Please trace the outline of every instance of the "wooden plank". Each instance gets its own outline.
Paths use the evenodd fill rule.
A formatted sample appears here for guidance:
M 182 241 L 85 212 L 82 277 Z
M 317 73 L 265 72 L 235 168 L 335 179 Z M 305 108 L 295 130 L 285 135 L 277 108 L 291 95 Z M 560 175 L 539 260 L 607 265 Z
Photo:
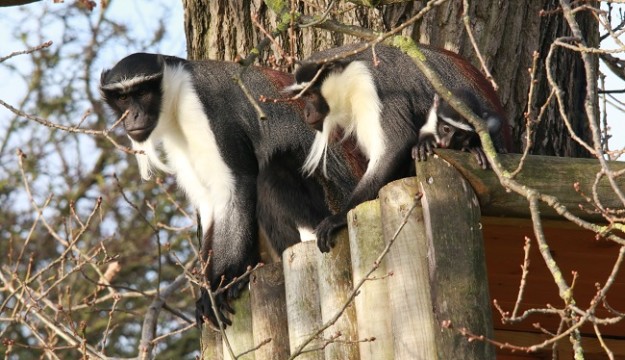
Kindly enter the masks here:
M 354 302 L 358 320 L 358 333 L 361 339 L 376 339 L 372 341 L 364 341 L 360 343 L 360 360 L 394 359 L 389 299 L 387 280 L 383 278 L 387 275 L 386 261 L 382 261 L 376 270 L 370 276 L 381 280 L 370 280 L 365 282 Z M 347 214 L 353 277 L 353 283 L 357 284 L 366 276 L 385 247 L 380 219 L 381 213 L 379 200 L 373 200 L 361 204 Z
M 574 290 L 574 295 L 577 305 L 582 308 L 588 307 L 596 292 L 595 283 L 605 283 L 617 258 L 619 245 L 607 240 L 596 240 L 592 232 L 579 229 L 564 221 L 546 221 L 544 225 L 544 232 L 552 254 L 570 283 L 572 271 L 577 271 L 578 277 Z M 492 298 L 497 300 L 504 310 L 512 311 L 518 293 L 525 235 L 534 239 L 530 219 L 507 219 L 483 217 L 482 220 L 486 251 L 487 266 L 489 271 L 489 284 Z M 563 306 L 557 287 L 540 254 L 536 242 L 532 241 L 531 245 L 529 274 L 520 310 L 535 308 L 545 308 L 547 303 L 557 307 Z M 504 325 L 499 321 L 500 314 L 493 308 L 496 329 L 534 331 L 533 323 L 537 323 L 551 331 L 556 331 L 560 320 L 559 316 L 533 315 L 520 324 Z M 607 296 L 608 302 L 622 310 L 625 303 L 625 274 L 621 271 L 617 276 Z M 625 321 L 601 327 L 603 336 L 625 336 Z M 595 312 L 599 317 L 612 316 L 600 305 Z M 581 327 L 582 334 L 592 334 L 593 330 L 590 324 Z
M 597 173 L 601 168 L 597 160 L 543 156 L 528 156 L 523 172 L 517 177 L 518 181 L 540 191 L 557 197 L 564 206 L 575 215 L 590 221 L 604 220 L 598 215 L 588 213 L 579 208 L 580 204 L 586 205 L 586 201 L 574 190 L 574 182 L 578 182 L 582 191 L 589 195 Z M 479 198 L 481 209 L 483 215 L 529 218 L 529 211 L 526 199 L 517 194 L 507 192 L 501 185 L 493 171 L 485 170 L 478 167 L 473 155 L 468 153 L 442 149 L 436 149 L 436 154 L 449 162 L 460 172 L 471 185 Z M 606 179 L 602 179 L 599 183 L 598 188 L 599 197 L 606 208 L 623 209 L 623 204 L 618 200 Z M 515 169 L 520 159 L 520 155 L 514 154 L 499 154 L 503 166 L 511 171 Z M 552 208 L 541 204 L 541 213 L 542 217 L 561 218 Z M 611 169 L 616 170 L 625 169 L 625 163 L 612 161 L 609 165 Z M 625 189 L 625 178 L 621 177 L 617 181 L 621 189 Z
M 347 228 L 337 234 L 336 244 L 329 253 L 322 254 L 317 250 L 317 265 L 320 303 L 321 307 L 322 322 L 326 323 L 332 319 L 348 301 L 347 297 L 352 290 L 352 280 L 349 242 Z M 336 340 L 327 345 L 324 350 L 326 359 L 334 359 L 355 360 L 359 359 L 357 321 L 354 306 L 348 306 L 336 322 L 324 331 L 323 335 L 326 340 L 336 338 Z
M 255 360 L 287 359 L 289 354 L 288 325 L 286 310 L 286 302 L 284 286 L 284 277 L 281 263 L 272 263 L 264 266 L 253 273 L 250 277 L 250 297 L 252 309 L 252 322 L 254 341 L 256 346 L 268 340 L 270 341 L 255 351 Z
M 208 326 L 204 325 L 201 330 L 201 341 L 200 348 L 202 351 L 201 358 L 205 360 L 223 360 L 223 353 L 222 338 L 221 333 L 213 329 Z
M 231 303 L 236 315 L 230 317 L 232 320 L 232 325 L 227 327 L 225 331 L 226 336 L 237 359 L 250 360 L 254 360 L 255 359 L 253 351 L 241 357 L 238 357 L 240 354 L 254 348 L 254 340 L 252 332 L 252 320 L 250 300 L 250 292 L 245 290 L 241 294 L 240 298 L 237 299 Z M 224 339 L 223 349 L 224 359 L 233 360 L 228 350 Z
M 283 268 L 285 279 L 285 289 L 289 330 L 289 341 L 291 353 L 307 338 L 322 326 L 318 284 L 317 259 L 319 252 L 316 242 L 301 242 L 290 247 L 282 253 Z M 299 355 L 297 359 L 312 360 L 324 360 L 324 351 L 310 351 Z M 311 342 L 305 349 L 321 349 L 322 343 L 318 339 Z
M 236 315 L 230 317 L 232 320 L 232 325 L 227 327 L 225 331 L 226 336 L 237 359 L 248 360 L 255 360 L 254 353 L 252 352 L 238 358 L 240 354 L 254 348 L 254 340 L 252 332 L 252 320 L 250 300 L 250 292 L 246 290 L 241 293 L 240 297 L 231 303 Z M 225 339 L 224 342 L 224 350 L 223 348 L 224 359 L 233 360 L 226 346 Z
M 470 341 L 460 333 L 460 329 L 467 329 L 474 334 L 492 337 L 493 327 L 490 305 L 484 246 L 480 223 L 480 208 L 476 195 L 461 174 L 442 158 L 432 158 L 425 162 L 417 163 L 417 178 L 422 194 L 421 199 L 427 242 L 427 250 L 432 299 L 439 335 L 436 339 L 439 359 L 451 359 L 462 353 L 462 359 L 495 359 L 495 348 L 489 344 L 477 341 Z M 452 329 L 448 329 L 442 324 L 451 324 Z
M 388 280 L 389 298 L 391 309 L 395 359 L 401 360 L 424 359 L 437 359 L 436 338 L 439 329 L 434 327 L 435 321 L 432 307 L 427 262 L 427 247 L 421 207 L 416 207 L 408 217 L 406 224 L 397 237 L 388 255 L 387 262 L 388 269 L 394 273 Z M 384 239 L 387 244 L 394 235 L 416 200 L 417 188 L 416 178 L 408 178 L 391 182 L 380 190 L 380 200 Z

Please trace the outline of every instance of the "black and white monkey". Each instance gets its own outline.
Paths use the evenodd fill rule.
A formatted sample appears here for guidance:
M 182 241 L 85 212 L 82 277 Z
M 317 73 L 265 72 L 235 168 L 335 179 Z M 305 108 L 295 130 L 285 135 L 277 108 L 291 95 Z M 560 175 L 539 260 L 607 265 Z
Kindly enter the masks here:
M 286 90 L 294 94 L 300 93 L 306 101 L 305 120 L 309 125 L 317 130 L 315 141 L 304 166 L 305 172 L 312 173 L 320 166 L 326 169 L 325 160 L 326 152 L 338 129 L 344 139 L 355 138 L 359 148 L 368 162 L 365 172 L 346 204 L 339 213 L 327 217 L 315 230 L 320 251 L 328 251 L 334 244 L 334 233 L 346 224 L 346 215 L 349 210 L 361 202 L 375 198 L 383 184 L 410 174 L 412 149 L 419 143 L 419 132 L 425 125 L 436 94 L 430 83 L 418 69 L 411 58 L 396 48 L 383 45 L 376 45 L 374 55 L 371 49 L 354 54 L 363 44 L 354 44 L 315 53 L 295 71 L 296 82 Z M 491 85 L 477 69 L 458 55 L 448 51 L 427 46 L 419 45 L 428 65 L 436 71 L 446 87 L 450 89 L 469 89 L 482 111 L 498 115 L 492 119 L 504 120 L 501 106 Z M 504 123 L 496 126 L 502 128 Z
M 100 87 L 103 98 L 119 118 L 127 111 L 123 124 L 135 150 L 144 151 L 137 156 L 142 178 L 149 179 L 154 168 L 176 175 L 178 184 L 201 215 L 203 232 L 202 255 L 205 261 L 210 251 L 212 255 L 206 274 L 213 290 L 221 283 L 226 284 L 258 262 L 258 221 L 278 253 L 299 240 L 298 228 L 314 229 L 321 220 L 330 215 L 329 204 L 340 204 L 342 193 L 349 193 L 356 181 L 339 156 L 332 152 L 328 157 L 332 186 L 329 191 L 314 177 L 304 177 L 300 171 L 314 138 L 314 132 L 300 120 L 303 115 L 301 103 L 258 103 L 268 117 L 261 121 L 256 110 L 241 88 L 232 79 L 237 74 L 255 99 L 262 95 L 275 98 L 281 96 L 280 90 L 293 81 L 291 75 L 261 67 L 249 67 L 243 71 L 239 64 L 219 61 L 189 61 L 179 58 L 155 54 L 137 53 L 122 59 L 113 68 L 102 73 Z M 203 290 L 196 309 L 198 324 L 207 318 L 214 324 L 217 316 L 227 324 L 226 312 L 231 312 L 228 302 L 237 296 L 246 283 L 242 281 L 217 297 L 218 314 L 213 314 L 208 294 Z M 325 194 L 334 188 L 334 194 Z
M 428 155 L 432 154 L 435 147 L 467 151 L 475 155 L 478 165 L 484 169 L 489 168 L 489 163 L 481 145 L 479 136 L 472 125 L 436 93 L 428 113 L 426 122 L 419 132 L 419 141 L 412 151 L 412 157 L 420 161 L 425 161 Z M 498 114 L 492 112 L 481 104 L 473 90 L 466 88 L 462 88 L 451 91 L 453 96 L 465 104 L 470 110 L 484 121 L 491 137 L 495 139 L 500 132 L 503 121 Z

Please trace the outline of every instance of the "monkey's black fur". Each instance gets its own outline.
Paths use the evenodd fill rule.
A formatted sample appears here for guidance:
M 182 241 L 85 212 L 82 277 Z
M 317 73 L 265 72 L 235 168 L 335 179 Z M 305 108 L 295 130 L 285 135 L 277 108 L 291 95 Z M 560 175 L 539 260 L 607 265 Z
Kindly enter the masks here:
M 301 65 L 295 73 L 296 83 L 288 89 L 296 93 L 308 86 L 303 98 L 307 100 L 305 116 L 305 121 L 322 134 L 326 141 L 332 139 L 331 133 L 335 127 L 353 129 L 351 135 L 357 138 L 361 149 L 370 160 L 367 170 L 341 211 L 326 218 L 315 230 L 321 251 L 328 251 L 334 244 L 334 234 L 346 224 L 346 215 L 349 210 L 361 202 L 375 198 L 382 185 L 406 175 L 411 165 L 411 151 L 419 142 L 419 131 L 424 126 L 436 92 L 427 79 L 414 63 L 413 59 L 396 48 L 379 44 L 375 46 L 375 54 L 369 49 L 353 55 L 355 50 L 362 48 L 362 44 L 354 44 L 315 53 Z M 448 51 L 423 45 L 418 45 L 428 65 L 436 71 L 446 87 L 452 90 L 462 88 L 470 89 L 483 110 L 496 115 L 505 123 L 502 107 L 491 85 L 477 69 L 458 55 Z M 376 123 L 368 117 L 376 109 L 364 111 L 360 109 L 376 102 L 380 104 L 379 115 L 380 130 L 369 126 Z M 373 96 L 358 94 L 365 86 L 348 86 L 357 77 L 365 84 L 372 80 L 375 90 Z M 495 142 L 499 150 L 503 150 L 501 134 L 495 133 Z M 383 138 L 386 145 L 372 144 L 376 138 Z M 361 118 L 367 118 L 361 124 L 365 130 L 361 133 L 357 124 Z
M 291 75 L 260 67 L 241 68 L 238 64 L 218 61 L 189 61 L 179 58 L 155 54 L 139 53 L 124 58 L 111 69 L 103 72 L 101 78 L 101 91 L 103 98 L 119 118 L 127 110 L 124 126 L 135 148 L 144 150 L 149 156 L 137 154 L 143 177 L 149 177 L 149 162 L 156 167 L 175 174 L 179 184 L 202 216 L 203 238 L 201 253 L 204 261 L 212 253 L 206 275 L 214 291 L 221 282 L 225 285 L 245 272 L 248 267 L 258 263 L 258 223 L 262 226 L 275 250 L 280 253 L 287 247 L 299 241 L 298 227 L 315 228 L 321 220 L 330 215 L 329 204 L 342 204 L 356 182 L 339 154 L 331 149 L 328 154 L 330 163 L 328 175 L 333 187 L 323 187 L 317 176 L 305 178 L 300 171 L 315 133 L 303 123 L 302 103 L 258 103 L 268 118 L 263 120 L 233 78 L 241 73 L 241 80 L 257 101 L 261 95 L 271 98 L 281 97 L 280 90 L 293 81 Z M 225 314 L 232 311 L 228 303 L 246 286 L 246 281 L 241 281 L 217 298 L 217 315 L 213 314 L 207 291 L 202 290 L 196 311 L 198 325 L 206 318 L 216 325 L 216 316 L 226 324 L 230 323 Z M 161 161 L 154 148 L 160 146 L 168 159 Z

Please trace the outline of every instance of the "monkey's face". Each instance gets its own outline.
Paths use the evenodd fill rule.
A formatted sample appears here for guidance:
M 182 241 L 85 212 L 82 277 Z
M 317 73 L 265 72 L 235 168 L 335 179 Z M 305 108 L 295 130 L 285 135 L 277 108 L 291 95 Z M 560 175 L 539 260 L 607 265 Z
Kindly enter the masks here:
M 456 127 L 452 125 L 447 123 L 442 119 L 439 118 L 437 125 L 437 140 L 439 148 L 457 149 L 461 149 L 469 145 L 472 138 L 475 134 L 474 132 L 456 128 Z
M 145 141 L 150 135 L 157 125 L 161 107 L 162 93 L 160 87 L 161 78 L 157 78 L 139 83 L 131 87 L 118 90 L 103 90 L 105 100 L 119 118 L 127 111 L 128 112 L 123 121 L 125 129 L 128 134 L 134 141 L 141 142 Z
M 302 97 L 306 103 L 304 111 L 304 119 L 307 124 L 318 131 L 322 131 L 324 121 L 330 110 L 328 103 L 321 93 L 321 88 L 328 76 L 334 73 L 341 73 L 348 64 L 338 60 L 323 64 L 315 63 L 306 63 L 299 67 L 295 74 L 296 83 L 286 90 L 294 95 L 307 88 Z
M 311 89 L 305 93 L 303 97 L 306 103 L 304 110 L 304 118 L 306 123 L 313 128 L 318 131 L 322 131 L 323 127 L 323 123 L 325 118 L 328 114 L 330 109 L 326 101 L 323 97 L 318 89 Z

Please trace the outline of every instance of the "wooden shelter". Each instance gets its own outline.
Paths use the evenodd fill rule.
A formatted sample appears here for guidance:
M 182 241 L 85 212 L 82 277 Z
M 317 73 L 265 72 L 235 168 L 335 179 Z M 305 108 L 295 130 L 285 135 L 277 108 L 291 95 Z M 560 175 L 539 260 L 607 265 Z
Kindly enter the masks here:
M 241 359 L 287 359 L 298 347 L 305 350 L 297 359 L 550 359 L 555 351 L 559 359 L 573 359 L 573 348 L 566 336 L 555 347 L 529 352 L 500 348 L 477 337 L 482 336 L 499 342 L 523 346 L 538 344 L 552 337 L 543 331 L 556 332 L 560 324 L 560 316 L 536 313 L 515 324 L 502 324 L 500 312 L 493 306 L 493 299 L 505 311 L 512 312 L 519 293 L 526 237 L 535 239 L 526 199 L 503 189 L 493 172 L 478 169 L 471 154 L 443 150 L 426 162 L 417 162 L 417 176 L 392 182 L 381 190 L 379 199 L 362 204 L 348 214 L 349 225 L 330 254 L 320 254 L 315 243 L 304 242 L 287 249 L 282 255 L 282 262 L 266 265 L 251 276 L 250 289 L 235 305 L 234 324 L 226 330 L 228 346 L 217 332 L 204 329 L 203 336 L 203 359 L 230 358 L 228 345 L 236 356 L 255 347 Z M 563 219 L 551 208 L 542 205 L 543 228 L 553 257 L 570 285 L 575 270 L 574 298 L 579 308 L 586 309 L 597 292 L 596 283 L 604 284 L 613 268 L 620 249 L 619 244 L 601 239 Z M 602 221 L 598 214 L 579 207 L 587 202 L 581 194 L 589 194 L 600 166 L 594 160 L 530 156 L 517 180 L 554 196 L 572 212 L 590 221 Z M 536 244 L 533 240 L 529 252 L 529 270 L 519 307 L 520 313 L 528 309 L 563 308 L 563 301 Z M 624 320 L 611 325 L 600 326 L 603 342 L 613 353 L 615 359 L 625 359 L 625 324 Z M 591 323 L 580 327 L 586 359 L 607 359 Z M 608 304 L 617 310 L 625 312 L 625 275 L 620 271 L 608 294 Z M 604 180 L 597 185 L 600 198 L 607 207 L 622 208 Z M 503 154 L 502 161 L 507 168 L 515 168 L 520 156 Z M 616 317 L 599 305 L 595 314 L 600 317 Z M 334 319 L 333 325 L 320 332 L 322 325 Z M 610 163 L 615 168 L 625 169 L 625 163 Z M 388 252 L 381 262 L 377 261 L 386 248 Z M 575 190 L 574 182 L 578 182 L 581 193 Z

